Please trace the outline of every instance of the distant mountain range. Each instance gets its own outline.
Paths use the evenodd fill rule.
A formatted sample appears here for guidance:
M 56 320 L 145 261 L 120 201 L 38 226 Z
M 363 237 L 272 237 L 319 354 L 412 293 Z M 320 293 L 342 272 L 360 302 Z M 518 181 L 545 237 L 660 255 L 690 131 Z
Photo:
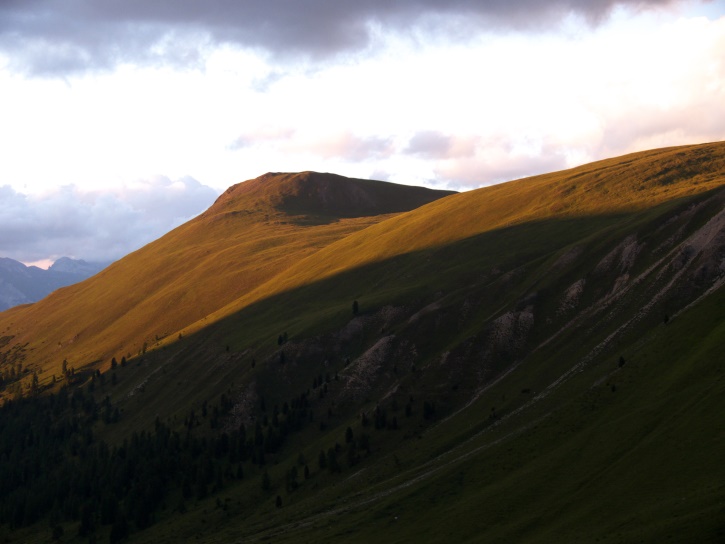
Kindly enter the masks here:
M 20 262 L 9 258 L 0 258 L 0 311 L 19 305 L 38 301 L 59 288 L 77 283 L 94 275 L 106 267 L 109 263 L 99 263 L 62 257 L 46 270 L 33 266 L 27 266 Z

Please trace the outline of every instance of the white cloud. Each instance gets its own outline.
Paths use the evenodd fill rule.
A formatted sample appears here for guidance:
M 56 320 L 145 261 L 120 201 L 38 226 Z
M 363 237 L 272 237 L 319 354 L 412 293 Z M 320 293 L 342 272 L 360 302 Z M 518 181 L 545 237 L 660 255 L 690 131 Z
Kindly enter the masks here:
M 385 159 L 391 156 L 394 151 L 393 138 L 378 136 L 359 136 L 350 132 L 342 132 L 328 136 L 318 137 L 300 137 L 289 143 L 281 149 L 294 152 L 310 154 L 325 159 L 340 159 L 352 162 L 357 162 L 378 159 Z
M 31 195 L 21 193 L 7 185 L 0 187 L 0 232 L 4 233 L 0 241 L 0 255 L 24 262 L 34 262 L 66 256 L 93 261 L 115 260 L 157 238 L 203 211 L 213 202 L 219 193 L 191 178 L 185 178 L 174 181 L 161 175 L 111 191 L 84 191 L 72 186 L 66 186 L 48 193 Z
M 473 155 L 451 159 L 444 159 L 437 162 L 434 171 L 436 179 L 443 181 L 452 189 L 468 189 L 543 173 L 564 169 L 567 165 L 567 157 L 558 149 L 547 145 L 526 147 L 527 146 L 514 147 L 507 145 L 506 140 L 490 141 L 480 144 Z
M 264 126 L 253 130 L 247 131 L 237 137 L 228 147 L 231 150 L 237 150 L 262 145 L 269 143 L 276 143 L 289 141 L 294 136 L 296 131 L 290 128 Z
M 71 185 L 80 192 L 111 191 L 162 171 L 175 180 L 190 174 L 220 191 L 232 184 L 271 171 L 322 170 L 361 178 L 379 174 L 394 182 L 424 185 L 471 187 L 569 166 L 646 147 L 725 139 L 721 104 L 725 102 L 725 18 L 689 17 L 686 3 L 650 2 L 663 10 L 610 9 L 612 2 L 557 2 L 543 9 L 526 2 L 452 3 L 443 19 L 415 17 L 415 23 L 405 22 L 412 5 L 431 7 L 432 3 L 405 2 L 401 12 L 372 2 L 354 6 L 371 20 L 363 38 L 376 44 L 320 62 L 286 63 L 256 49 L 243 49 L 232 39 L 224 39 L 222 19 L 211 21 L 217 41 L 203 35 L 196 55 L 162 65 L 133 60 L 134 48 L 105 71 L 68 75 L 63 79 L 26 78 L 0 67 L 0 120 L 0 182 L 25 195 L 40 194 L 54 186 Z M 541 9 L 549 16 L 568 14 L 575 6 L 599 23 L 587 26 L 579 16 L 558 17 L 551 28 L 539 23 L 535 32 L 516 21 L 529 9 Z M 199 31 L 183 8 L 174 27 L 172 12 L 165 3 L 159 17 L 178 32 Z M 285 25 L 292 22 L 276 3 L 272 8 L 255 7 L 255 17 Z M 451 39 L 451 21 L 461 22 L 461 13 L 476 30 L 460 40 Z M 349 14 L 337 8 L 324 16 L 343 29 Z M 500 14 L 510 23 L 496 29 L 477 20 L 484 11 L 490 23 Z M 300 35 L 269 39 L 269 48 L 307 38 Z M 115 22 L 102 20 L 121 33 L 110 37 L 122 44 L 125 37 Z M 329 43 L 330 51 L 346 51 L 345 46 Z M 164 32 L 165 48 L 174 44 Z M 137 6 L 140 20 L 147 11 Z
M 475 149 L 479 144 L 479 139 L 477 136 L 449 135 L 436 131 L 428 130 L 424 130 L 413 135 L 403 153 L 405 153 L 422 157 L 428 159 L 450 159 L 470 157 L 475 153 Z

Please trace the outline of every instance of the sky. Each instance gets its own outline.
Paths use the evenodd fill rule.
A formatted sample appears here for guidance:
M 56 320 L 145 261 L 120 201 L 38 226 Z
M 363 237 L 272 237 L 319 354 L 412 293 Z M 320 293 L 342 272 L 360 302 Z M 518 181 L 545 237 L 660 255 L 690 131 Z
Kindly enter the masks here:
M 563 0 L 547 2 L 528 0 L 204 0 L 0 0 L 0 256 L 45 266 L 62 255 L 98 262 L 118 259 L 204 211 L 226 187 L 271 171 L 314 170 L 437 188 L 467 190 L 645 149 L 725 139 L 725 0 Z

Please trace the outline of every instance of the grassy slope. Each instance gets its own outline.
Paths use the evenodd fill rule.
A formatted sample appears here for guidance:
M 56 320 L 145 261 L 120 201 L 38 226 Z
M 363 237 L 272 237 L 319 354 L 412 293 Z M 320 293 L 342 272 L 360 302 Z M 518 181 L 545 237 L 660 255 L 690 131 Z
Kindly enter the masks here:
M 291 351 L 308 335 L 350 326 L 350 300 L 359 298 L 369 326 L 343 353 L 330 352 L 329 371 L 344 373 L 341 358 L 358 355 L 386 333 L 416 342 L 416 363 L 424 369 L 393 378 L 387 366 L 379 389 L 333 421 L 329 431 L 308 430 L 296 437 L 269 468 L 275 487 L 271 497 L 259 491 L 259 475 L 252 471 L 242 484 L 223 493 L 230 498 L 231 512 L 215 509 L 213 500 L 190 505 L 186 516 L 169 513 L 157 526 L 135 537 L 138 542 L 174 542 L 192 537 L 209 542 L 250 541 L 412 541 L 628 542 L 673 540 L 718 541 L 725 494 L 721 464 L 723 398 L 720 357 L 723 338 L 722 289 L 663 326 L 661 316 L 642 318 L 546 396 L 536 396 L 591 352 L 622 321 L 627 321 L 662 282 L 652 275 L 604 312 L 596 309 L 621 276 L 616 267 L 598 273 L 598 265 L 629 235 L 637 233 L 645 248 L 626 274 L 641 274 L 661 255 L 654 250 L 674 237 L 678 242 L 701 226 L 722 202 L 707 200 L 707 192 L 725 184 L 725 144 L 711 144 L 647 152 L 446 198 L 346 236 L 313 253 L 193 327 L 185 327 L 185 339 L 124 370 L 113 396 L 126 410 L 118 434 L 147 426 L 156 413 L 170 420 L 222 392 L 256 381 L 275 402 L 306 388 L 321 367 L 318 359 L 304 359 L 280 368 L 266 360 L 276 352 L 275 335 L 288 329 L 292 338 Z M 417 396 L 414 417 L 398 432 L 376 433 L 374 454 L 357 470 L 334 476 L 321 472 L 294 494 L 284 494 L 281 481 L 301 449 L 309 460 L 340 438 L 347 424 L 355 427 L 358 410 L 374 408 L 392 382 Z M 478 396 L 475 366 L 483 355 L 462 356 L 467 345 L 475 345 L 494 319 L 519 307 L 536 291 L 537 322 L 530 335 L 530 354 L 499 382 L 484 373 L 489 387 Z M 563 328 L 570 316 L 557 314 L 558 294 L 583 276 L 589 282 L 581 303 L 581 325 Z M 391 330 L 380 331 L 378 309 L 385 305 L 421 310 L 432 304 L 432 310 L 390 322 Z M 429 425 L 421 420 L 420 398 L 434 394 L 441 404 L 439 423 Z M 273 505 L 274 492 L 284 495 L 285 507 L 278 511 Z M 494 405 L 501 416 L 494 424 L 488 417 Z M 127 397 L 142 382 L 147 393 Z M 624 352 L 628 363 L 620 369 L 615 361 Z M 253 355 L 261 362 L 253 370 L 248 363 Z M 450 351 L 449 366 L 438 363 Z M 500 364 L 516 363 L 517 353 Z M 687 212 L 701 201 L 700 212 Z
M 534 402 L 521 390 L 541 391 L 569 369 L 612 331 L 613 323 L 565 332 L 467 407 L 433 428 L 421 427 L 422 440 L 407 431 L 377 439 L 385 443 L 361 471 L 338 479 L 319 473 L 311 485 L 285 498 L 285 508 L 278 512 L 259 490 L 256 478 L 228 494 L 242 505 L 242 518 L 217 512 L 207 503 L 182 518 L 173 518 L 139 540 L 148 542 L 194 534 L 209 542 L 270 538 L 279 541 L 489 541 L 572 542 L 596 540 L 626 542 L 674 540 L 718 541 L 725 491 L 718 483 L 724 475 L 718 460 L 722 440 L 718 415 L 724 409 L 719 352 L 722 348 L 722 291 L 711 297 L 662 327 L 661 316 L 637 323 L 553 393 Z M 275 330 L 315 331 L 314 322 L 343 324 L 354 296 L 373 308 L 392 302 L 424 305 L 425 297 L 442 288 L 444 294 L 435 313 L 448 320 L 447 303 L 455 312 L 461 299 L 481 291 L 480 308 L 459 331 L 454 323 L 442 340 L 407 322 L 391 332 L 416 338 L 420 361 L 434 361 L 442 350 L 456 345 L 534 289 L 556 291 L 589 274 L 621 238 L 638 231 L 649 247 L 631 273 L 646 269 L 657 254 L 653 250 L 675 233 L 702 225 L 708 217 L 662 227 L 670 217 L 685 216 L 700 193 L 723 185 L 723 144 L 695 147 L 690 160 L 705 168 L 698 172 L 686 158 L 693 149 L 660 150 L 530 180 L 539 184 L 536 204 L 527 205 L 525 181 L 508 184 L 515 192 L 494 198 L 489 189 L 445 199 L 345 238 L 314 256 L 287 272 L 285 286 L 265 285 L 254 296 L 259 299 L 211 331 L 211 361 L 222 355 L 213 344 L 236 338 L 236 348 L 271 354 Z M 252 378 L 277 387 L 279 399 L 296 391 L 289 375 L 281 382 L 273 370 L 248 370 L 246 358 L 228 374 L 242 381 Z M 405 378 L 402 384 L 421 396 L 444 384 L 451 386 L 453 368 L 439 372 L 431 365 L 421 378 Z M 309 433 L 298 440 L 308 458 L 338 439 L 349 420 L 342 419 L 330 433 Z M 551 207 L 571 179 L 579 179 L 585 193 L 569 192 L 563 209 L 574 210 L 567 219 L 548 219 Z M 270 469 L 274 480 L 280 481 L 299 450 L 293 446 L 279 457 L 280 467 Z M 577 261 L 558 270 L 557 263 L 576 247 L 584 247 Z M 488 270 L 497 267 L 518 271 L 512 284 Z M 597 279 L 603 292 L 617 281 L 616 269 Z M 493 404 L 506 416 L 493 427 L 486 420 Z M 640 296 L 625 304 L 617 319 L 629 319 Z M 442 228 L 420 228 L 416 237 L 412 225 L 433 225 L 438 217 Z M 467 217 L 451 229 L 443 217 Z M 616 363 L 620 353 L 627 353 L 628 363 L 620 369 Z M 596 289 L 582 304 L 598 304 Z M 541 341 L 551 333 L 544 326 L 538 334 Z M 618 195 L 604 206 L 606 193 Z
M 704 191 L 718 184 L 715 173 L 723 160 L 714 147 L 706 145 L 690 149 L 672 148 L 601 161 L 570 170 L 504 184 L 439 200 L 412 214 L 405 214 L 368 229 L 385 216 L 364 217 L 302 226 L 274 206 L 284 206 L 283 194 L 290 193 L 290 179 L 282 176 L 281 183 L 265 185 L 263 177 L 231 188 L 209 212 L 122 260 L 88 282 L 57 291 L 42 303 L 0 314 L 0 332 L 16 335 L 16 343 L 32 342 L 34 365 L 55 372 L 64 358 L 79 366 L 113 356 L 136 355 L 145 342 L 151 347 L 158 337 L 176 337 L 179 330 L 197 331 L 214 321 L 270 296 L 359 267 L 416 251 L 443 246 L 490 231 L 552 217 L 582 217 L 625 213 L 671 199 Z M 379 209 L 365 201 L 364 211 L 401 209 L 405 206 Z M 675 176 L 690 178 L 689 171 L 698 173 L 686 183 L 675 183 Z M 383 193 L 379 201 L 401 201 Z M 426 200 L 418 196 L 415 205 Z M 358 236 L 347 236 L 362 229 Z M 292 187 L 299 192 L 300 184 Z
M 142 349 L 200 319 L 263 283 L 288 266 L 336 240 L 384 219 L 391 213 L 402 211 L 451 193 L 337 176 L 306 173 L 301 175 L 286 174 L 268 175 L 232 187 L 204 214 L 121 260 L 90 280 L 58 291 L 39 303 L 0 314 L 0 331 L 15 336 L 13 343 L 30 342 L 28 362 L 35 369 L 58 374 L 62 360 L 67 358 L 70 365 L 80 367 L 99 360 L 107 367 L 111 357 L 134 356 Z M 333 197 L 342 202 L 336 213 L 323 209 L 304 217 L 291 216 L 279 207 L 297 202 L 300 190 L 316 180 L 319 175 L 326 184 L 339 187 Z
M 401 215 L 331 244 L 310 257 L 295 264 L 271 282 L 266 282 L 209 318 L 216 319 L 271 296 L 372 263 L 379 262 L 414 252 L 445 246 L 505 228 L 553 218 L 560 219 L 590 218 L 594 216 L 608 217 L 631 213 L 659 204 L 706 191 L 722 184 L 722 170 L 725 163 L 721 144 L 707 144 L 688 148 L 666 148 L 593 163 L 570 170 L 524 179 L 453 196 L 428 204 L 415 212 Z M 685 178 L 687 183 L 676 183 Z
M 587 541 L 620 542 L 719 542 L 722 538 L 722 512 L 725 505 L 725 469 L 720 461 L 723 441 L 721 417 L 725 404 L 722 357 L 724 293 L 720 292 L 664 326 L 655 327 L 639 339 L 636 346 L 618 345 L 629 357 L 626 366 L 618 368 L 616 353 L 608 353 L 555 395 L 528 408 L 525 412 L 470 435 L 488 412 L 491 400 L 520 393 L 516 378 L 499 383 L 490 394 L 455 417 L 425 431 L 422 439 L 400 437 L 394 453 L 382 453 L 360 471 L 334 480 L 318 474 L 313 485 L 324 490 L 306 488 L 294 496 L 285 496 L 286 506 L 280 512 L 259 492 L 257 479 L 226 495 L 246 505 L 240 518 L 216 511 L 210 501 L 183 517 L 175 517 L 140 538 L 138 542 L 170 542 L 195 533 L 208 542 L 273 540 L 277 542 L 369 542 L 376 539 L 386 542 L 578 542 Z M 291 459 L 269 470 L 278 480 Z M 569 346 L 557 351 L 566 359 Z
M 720 415 L 724 408 L 725 382 L 719 352 L 722 348 L 724 300 L 722 294 L 667 326 L 656 330 L 631 355 L 631 362 L 618 371 L 612 357 L 609 361 L 610 381 L 619 385 L 613 393 L 609 381 L 592 387 L 591 376 L 579 376 L 579 393 L 562 400 L 554 411 L 531 409 L 526 417 L 544 416 L 533 427 L 449 465 L 436 474 L 379 502 L 355 522 L 361 543 L 376 537 L 389 541 L 579 542 L 584 541 L 621 542 L 658 542 L 667 541 L 718 542 L 723 538 L 722 514 L 725 503 L 724 470 L 718 458 L 724 447 Z M 493 443 L 482 437 L 467 449 Z M 390 523 L 393 515 L 399 515 L 398 523 Z

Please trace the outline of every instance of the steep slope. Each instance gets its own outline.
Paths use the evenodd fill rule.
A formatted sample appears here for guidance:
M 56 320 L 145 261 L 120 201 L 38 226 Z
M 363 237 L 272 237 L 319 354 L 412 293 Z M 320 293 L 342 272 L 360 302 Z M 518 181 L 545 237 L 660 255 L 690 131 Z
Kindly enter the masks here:
M 316 253 L 314 257 L 292 266 L 272 282 L 266 282 L 217 314 L 222 316 L 252 303 L 306 284 L 372 263 L 381 262 L 415 252 L 444 247 L 488 233 L 521 225 L 534 225 L 552 219 L 574 223 L 581 219 L 595 229 L 602 225 L 589 222 L 589 218 L 599 218 L 605 223 L 612 219 L 617 222 L 624 216 L 704 192 L 722 186 L 722 171 L 725 166 L 721 143 L 685 148 L 660 149 L 602 161 L 565 171 L 520 180 L 461 194 L 435 202 L 412 213 L 403 215 L 346 237 Z M 434 261 L 435 274 L 452 261 Z
M 339 197 L 351 219 L 335 221 L 326 203 L 305 202 L 306 214 L 291 215 L 293 197 L 308 199 L 302 183 L 270 190 L 262 181 L 231 189 L 200 219 L 169 235 L 163 248 L 206 243 L 232 234 L 235 220 L 263 214 L 272 225 L 249 251 L 276 272 L 258 277 L 194 323 L 191 319 L 127 365 L 95 377 L 65 378 L 99 400 L 104 417 L 69 446 L 70 466 L 79 471 L 109 464 L 109 474 L 81 475 L 72 481 L 107 481 L 126 473 L 110 502 L 88 483 L 75 511 L 48 515 L 72 534 L 90 531 L 104 539 L 125 527 L 132 542 L 334 542 L 583 542 L 722 541 L 725 469 L 720 459 L 724 444 L 720 414 L 725 410 L 722 352 L 725 342 L 725 142 L 644 152 L 444 198 L 380 221 L 354 219 L 357 188 Z M 4 360 L 36 364 L 37 343 L 12 327 L 13 311 L 1 325 L 0 353 Z M 0 505 L 0 519 L 16 519 L 37 503 L 30 481 Z M 26 535 L 41 541 L 48 525 L 30 518 Z M 125 516 L 97 510 L 98 504 L 118 504 Z M 306 232 L 319 233 L 320 246 L 296 238 Z M 76 392 L 74 418 L 90 402 Z M 94 441 L 104 441 L 93 458 Z
M 242 380 L 237 413 L 261 418 L 265 411 L 249 405 L 250 396 L 278 406 L 310 387 L 316 426 L 273 454 L 272 491 L 259 493 L 256 480 L 241 491 L 268 502 L 256 508 L 235 493 L 244 521 L 226 521 L 224 514 L 212 517 L 219 529 L 201 538 L 209 542 L 272 540 L 289 541 L 511 542 L 664 541 L 719 542 L 722 538 L 721 512 L 725 501 L 725 475 L 718 458 L 723 445 L 718 414 L 725 408 L 721 351 L 725 346 L 722 284 L 725 280 L 725 147 L 722 143 L 647 152 L 449 198 L 361 231 L 329 246 L 240 301 L 235 317 L 203 329 L 195 356 L 217 365 L 199 378 L 212 391 L 214 381 Z M 367 434 L 374 447 L 361 468 L 352 460 L 342 477 L 322 468 L 297 491 L 284 485 L 300 451 L 307 460 L 345 443 L 347 426 L 358 436 Z M 192 516 L 169 518 L 147 541 L 189 534 L 202 522 Z M 274 331 L 290 330 L 290 341 L 273 349 Z M 358 298 L 364 315 L 350 316 L 349 302 Z M 220 347 L 229 342 L 239 351 L 227 356 Z M 274 493 L 281 495 L 285 508 L 274 510 Z M 161 393 L 152 380 L 145 384 L 152 395 Z M 249 369 L 252 357 L 263 363 Z M 325 305 L 339 310 L 326 315 Z
M 281 405 L 307 389 L 318 422 L 271 456 L 279 468 L 269 470 L 274 489 L 266 505 L 253 507 L 239 495 L 245 522 L 213 518 L 221 527 L 205 541 L 220 543 L 244 534 L 250 539 L 347 541 L 580 541 L 612 535 L 612 541 L 632 542 L 673 538 L 716 542 L 720 538 L 718 509 L 725 499 L 725 489 L 708 484 L 725 476 L 717 460 L 722 441 L 709 438 L 719 425 L 712 416 L 724 409 L 718 352 L 723 346 L 722 286 L 725 276 L 725 144 L 711 144 L 648 152 L 447 198 L 348 236 L 313 255 L 220 312 L 218 325 L 200 327 L 204 337 L 190 336 L 186 346 L 209 370 L 196 366 L 176 376 L 182 381 L 168 391 L 161 376 L 143 382 L 156 414 L 179 414 L 169 397 L 185 390 L 185 380 L 212 391 L 238 394 L 237 412 L 248 425 L 265 414 L 250 399 L 263 397 L 268 405 Z M 346 427 L 375 445 L 361 469 L 352 459 L 343 478 L 321 468 L 300 493 L 284 485 L 300 451 L 306 460 L 345 443 Z M 150 541 L 193 533 L 201 518 L 173 518 L 149 534 Z M 262 500 L 257 479 L 240 490 Z M 357 299 L 363 315 L 350 316 L 351 300 Z M 273 494 L 280 493 L 286 506 L 277 514 Z M 275 347 L 275 337 L 288 330 L 289 340 Z M 205 395 L 188 395 L 199 407 Z
M 116 263 L 83 284 L 59 290 L 40 303 L 0 315 L 0 330 L 18 345 L 28 344 L 27 353 L 32 352 L 32 369 L 57 373 L 64 358 L 77 368 L 102 360 L 106 365 L 111 356 L 134 356 L 160 339 L 207 315 L 266 281 L 295 262 L 337 239 L 382 220 L 390 213 L 404 211 L 447 195 L 451 192 L 307 172 L 300 174 L 268 174 L 232 187 L 204 214 Z M 305 208 L 310 190 L 325 197 L 319 207 Z

